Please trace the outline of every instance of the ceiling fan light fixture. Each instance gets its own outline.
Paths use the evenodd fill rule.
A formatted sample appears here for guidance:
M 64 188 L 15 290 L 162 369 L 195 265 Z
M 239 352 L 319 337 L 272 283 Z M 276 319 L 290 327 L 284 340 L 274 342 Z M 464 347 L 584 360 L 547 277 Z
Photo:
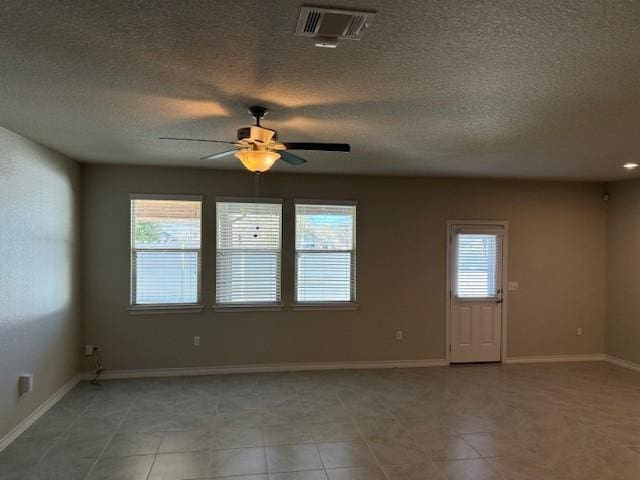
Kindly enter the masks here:
M 273 165 L 281 156 L 279 153 L 267 150 L 261 150 L 243 149 L 235 152 L 235 156 L 239 159 L 245 168 L 250 171 L 256 173 L 263 173 L 269 170 Z

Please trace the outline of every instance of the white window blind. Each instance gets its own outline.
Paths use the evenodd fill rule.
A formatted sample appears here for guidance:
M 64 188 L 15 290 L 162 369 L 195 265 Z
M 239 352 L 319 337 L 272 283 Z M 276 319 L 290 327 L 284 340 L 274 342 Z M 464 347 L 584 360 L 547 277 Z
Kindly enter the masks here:
M 267 304 L 280 302 L 281 227 L 282 206 L 281 202 L 266 203 L 233 201 L 217 201 L 216 206 L 217 229 L 216 234 L 216 301 L 217 305 Z
M 338 303 L 355 301 L 355 223 L 356 205 L 342 205 L 296 203 L 296 303 Z
M 498 253 L 502 234 L 456 233 L 456 283 L 455 288 L 456 296 L 460 298 L 491 298 L 497 295 L 497 290 L 499 271 L 499 262 Z
M 179 200 L 172 198 L 161 199 L 139 198 L 132 196 L 131 201 L 131 305 L 195 304 L 199 302 L 200 280 L 201 221 L 202 203 L 200 199 Z

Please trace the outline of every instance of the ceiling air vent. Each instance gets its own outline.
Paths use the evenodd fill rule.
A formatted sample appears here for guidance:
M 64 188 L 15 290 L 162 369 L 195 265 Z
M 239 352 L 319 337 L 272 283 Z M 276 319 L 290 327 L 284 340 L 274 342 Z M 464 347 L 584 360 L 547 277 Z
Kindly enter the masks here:
M 372 22 L 375 16 L 375 12 L 341 10 L 306 6 L 302 6 L 297 25 L 296 32 L 297 35 L 316 38 L 316 46 L 336 48 L 339 40 L 349 39 L 350 40 L 359 40 Z

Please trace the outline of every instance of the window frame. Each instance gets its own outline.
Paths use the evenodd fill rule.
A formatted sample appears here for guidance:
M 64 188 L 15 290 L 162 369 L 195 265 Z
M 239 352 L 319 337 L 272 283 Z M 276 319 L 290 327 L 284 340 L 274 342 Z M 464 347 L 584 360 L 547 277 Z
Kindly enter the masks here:
M 294 289 L 293 296 L 294 300 L 293 305 L 293 310 L 354 310 L 358 308 L 357 281 L 357 220 L 358 202 L 354 200 L 301 199 L 294 199 L 294 211 L 293 215 L 294 229 Z M 296 210 L 298 205 L 339 206 L 354 206 L 352 236 L 352 250 L 328 250 L 325 252 L 349 252 L 351 255 L 351 281 L 353 286 L 352 291 L 352 298 L 348 301 L 302 301 L 298 300 L 298 252 L 319 252 L 315 250 L 298 250 L 296 243 L 297 233 L 297 214 Z
M 130 314 L 184 313 L 199 312 L 203 311 L 202 298 L 202 258 L 204 226 L 204 195 L 178 194 L 150 194 L 130 193 L 129 198 L 129 266 L 130 271 L 129 280 L 129 305 L 128 310 Z M 139 304 L 135 303 L 137 271 L 135 267 L 134 256 L 137 251 L 165 251 L 161 249 L 145 249 L 135 248 L 134 237 L 134 219 L 132 213 L 132 204 L 134 200 L 196 201 L 200 203 L 200 244 L 198 249 L 180 249 L 179 251 L 197 252 L 198 256 L 197 269 L 197 287 L 196 291 L 197 297 L 195 302 L 183 303 L 167 303 Z M 176 251 L 176 249 L 166 249 L 166 251 Z
M 284 241 L 283 237 L 284 209 L 285 203 L 283 198 L 269 197 L 245 197 L 223 196 L 215 196 L 215 208 L 214 263 L 214 305 L 213 307 L 215 312 L 262 311 L 281 311 L 283 306 L 282 283 L 283 245 Z M 229 302 L 223 303 L 217 301 L 218 277 L 218 240 L 217 236 L 218 232 L 218 203 L 246 203 L 269 204 L 280 204 L 279 234 L 279 261 L 277 283 L 278 299 L 273 302 Z

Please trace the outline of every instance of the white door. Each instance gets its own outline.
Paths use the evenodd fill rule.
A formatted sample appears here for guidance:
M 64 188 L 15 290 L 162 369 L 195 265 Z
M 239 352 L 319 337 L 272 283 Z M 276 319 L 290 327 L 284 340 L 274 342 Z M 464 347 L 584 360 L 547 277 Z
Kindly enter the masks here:
M 450 233 L 450 303 L 450 362 L 455 363 L 480 362 L 492 362 L 501 361 L 503 288 L 502 282 L 503 244 L 504 227 L 499 225 L 452 225 Z

